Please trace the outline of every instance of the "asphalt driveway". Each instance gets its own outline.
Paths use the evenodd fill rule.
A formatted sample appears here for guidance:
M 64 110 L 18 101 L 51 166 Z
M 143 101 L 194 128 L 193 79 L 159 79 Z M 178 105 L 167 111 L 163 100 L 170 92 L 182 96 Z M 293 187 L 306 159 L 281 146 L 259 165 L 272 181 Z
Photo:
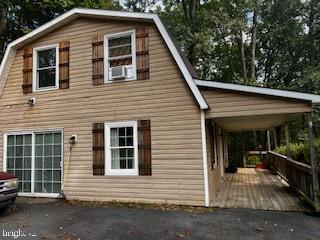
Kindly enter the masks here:
M 0 239 L 87 239 L 91 240 L 110 239 L 199 239 L 268 239 L 287 239 L 294 240 L 311 239 L 320 240 L 320 217 L 300 212 L 278 212 L 258 210 L 236 209 L 221 209 L 202 212 L 170 211 L 134 208 L 118 208 L 75 205 L 71 205 L 63 201 L 53 202 L 24 202 L 18 201 L 16 208 L 0 216 Z M 12 237 L 14 233 L 21 236 L 17 238 Z M 8 236 L 11 232 L 11 237 Z

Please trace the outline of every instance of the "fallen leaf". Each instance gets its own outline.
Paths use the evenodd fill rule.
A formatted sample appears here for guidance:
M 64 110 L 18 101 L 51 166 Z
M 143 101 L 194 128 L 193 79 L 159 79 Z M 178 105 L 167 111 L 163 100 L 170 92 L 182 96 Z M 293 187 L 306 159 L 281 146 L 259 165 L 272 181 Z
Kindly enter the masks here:
M 180 238 L 184 238 L 185 235 L 182 233 L 176 233 L 176 236 Z
M 219 229 L 216 230 L 216 234 L 220 236 L 222 236 L 224 234 L 224 230 L 219 228 Z

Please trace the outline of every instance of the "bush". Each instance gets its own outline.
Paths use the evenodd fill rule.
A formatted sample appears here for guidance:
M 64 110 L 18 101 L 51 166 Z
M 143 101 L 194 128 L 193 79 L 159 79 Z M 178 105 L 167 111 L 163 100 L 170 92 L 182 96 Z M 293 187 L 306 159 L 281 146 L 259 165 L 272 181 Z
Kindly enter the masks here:
M 261 163 L 261 157 L 258 155 L 250 155 L 246 157 L 246 164 L 249 165 L 255 165 L 259 163 Z
M 286 155 L 286 146 L 284 145 L 279 146 L 276 150 L 276 152 L 282 155 Z
M 297 161 L 304 162 L 310 164 L 309 151 L 309 144 L 307 143 L 291 143 L 290 145 L 291 153 L 291 158 Z M 317 157 L 318 161 L 320 158 L 320 138 L 317 138 L 315 142 L 315 145 Z M 284 145 L 282 145 L 276 149 L 276 152 L 282 155 L 286 155 L 286 146 Z

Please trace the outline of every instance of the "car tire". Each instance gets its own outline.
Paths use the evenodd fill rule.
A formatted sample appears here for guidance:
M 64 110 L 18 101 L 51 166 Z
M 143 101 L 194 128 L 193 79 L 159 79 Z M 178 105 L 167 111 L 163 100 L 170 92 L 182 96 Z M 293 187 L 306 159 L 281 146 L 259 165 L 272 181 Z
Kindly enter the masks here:
M 8 209 L 9 205 L 1 207 L 0 208 L 0 214 L 2 214 Z

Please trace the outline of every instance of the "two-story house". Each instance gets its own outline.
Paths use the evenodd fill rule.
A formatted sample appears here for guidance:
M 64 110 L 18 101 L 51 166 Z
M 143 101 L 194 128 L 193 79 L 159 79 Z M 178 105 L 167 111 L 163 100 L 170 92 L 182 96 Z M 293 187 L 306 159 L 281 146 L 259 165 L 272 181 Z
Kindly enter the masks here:
M 225 132 L 243 129 L 266 129 L 299 114 L 311 113 L 313 104 L 320 102 L 319 96 L 307 94 L 242 86 L 197 80 L 196 73 L 170 37 L 158 16 L 153 14 L 84 9 L 73 9 L 11 43 L 7 49 L 0 70 L 0 166 L 3 170 L 14 173 L 19 179 L 19 192 L 23 196 L 58 197 L 63 193 L 67 199 L 106 201 L 135 201 L 209 206 L 214 193 L 219 187 L 219 180 L 228 161 Z

